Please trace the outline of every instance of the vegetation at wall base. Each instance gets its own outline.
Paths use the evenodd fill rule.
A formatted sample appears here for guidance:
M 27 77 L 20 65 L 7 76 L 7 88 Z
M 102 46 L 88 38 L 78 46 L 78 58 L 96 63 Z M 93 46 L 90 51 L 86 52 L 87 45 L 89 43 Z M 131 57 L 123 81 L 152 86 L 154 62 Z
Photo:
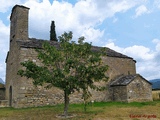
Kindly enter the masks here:
M 119 119 L 128 120 L 135 120 L 135 118 L 130 118 L 130 115 L 143 115 L 145 116 L 154 115 L 156 116 L 156 120 L 160 119 L 160 101 L 154 101 L 152 102 L 134 102 L 130 103 L 116 102 L 97 102 L 93 103 L 93 105 L 89 104 L 87 108 L 88 108 L 86 113 L 85 111 L 84 113 L 83 104 L 70 104 L 69 114 L 70 113 L 74 114 L 77 116 L 70 118 L 66 118 L 66 120 L 95 120 L 99 119 L 106 120 L 115 120 Z M 24 108 L 17 109 L 13 108 L 0 108 L 0 120 L 45 120 L 61 120 L 61 119 L 56 117 L 61 111 L 63 109 L 63 105 L 65 104 L 57 104 L 59 105 L 49 106 L 40 107 Z

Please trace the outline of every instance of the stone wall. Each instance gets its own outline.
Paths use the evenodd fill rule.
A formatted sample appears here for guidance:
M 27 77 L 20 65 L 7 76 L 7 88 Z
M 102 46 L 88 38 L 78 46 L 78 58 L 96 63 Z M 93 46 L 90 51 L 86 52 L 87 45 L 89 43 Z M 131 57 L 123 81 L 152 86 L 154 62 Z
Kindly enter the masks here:
M 51 105 L 59 103 L 63 103 L 64 101 L 63 91 L 55 87 L 50 89 L 46 89 L 45 86 L 40 86 L 36 87 L 32 84 L 32 80 L 30 79 L 24 78 L 26 77 L 20 77 L 19 75 L 19 82 L 17 88 L 17 97 L 13 99 L 13 106 L 16 107 L 25 107 L 38 106 Z M 41 63 L 37 58 L 37 53 L 34 49 L 30 48 L 21 48 L 20 50 L 19 63 L 22 62 L 30 60 L 34 62 L 38 65 L 41 65 Z M 70 102 L 72 102 L 77 103 L 81 101 L 82 103 L 81 97 L 81 93 L 78 93 L 78 92 L 72 95 L 71 94 Z M 19 64 L 18 69 L 22 69 L 22 66 L 20 65 Z
M 46 88 L 40 86 L 36 87 L 32 86 L 27 86 L 25 87 L 24 85 L 24 87 L 20 87 L 20 91 L 16 94 L 18 94 L 18 97 L 14 99 L 13 104 L 13 106 L 17 108 L 22 107 L 31 107 L 36 106 L 53 105 L 58 103 L 62 103 L 63 101 L 63 95 L 62 91 L 58 90 L 60 89 L 55 89 L 55 88 L 47 90 Z M 20 85 L 22 86 L 22 84 Z M 56 94 L 53 94 L 54 93 Z
M 136 76 L 136 79 L 130 83 L 127 87 L 127 94 L 128 102 L 139 101 L 152 101 L 152 85 L 147 82 L 147 81 L 142 78 L 138 76 L 137 78 Z
M 105 64 L 109 65 L 109 68 L 106 74 L 109 76 L 110 80 L 111 80 L 118 76 L 123 74 L 124 75 L 132 74 L 136 74 L 135 61 L 132 59 L 126 58 L 110 57 L 104 57 L 102 58 L 104 63 Z
M 113 90 L 110 91 L 112 95 L 112 101 L 116 101 L 127 102 L 127 87 L 125 86 L 114 86 L 110 88 Z
M 17 49 L 14 49 L 18 51 L 11 54 L 8 60 L 13 56 L 18 56 L 18 58 L 16 60 L 17 64 L 14 65 L 16 65 L 16 69 L 12 70 L 11 74 L 9 75 L 12 80 L 12 81 L 10 84 L 10 86 L 12 86 L 13 93 L 12 104 L 13 107 L 27 107 L 36 106 L 51 105 L 59 103 L 62 103 L 64 100 L 63 95 L 63 91 L 62 91 L 57 88 L 53 88 L 48 90 L 43 87 L 39 87 L 37 88 L 32 84 L 32 80 L 28 79 L 24 77 L 21 77 L 16 74 L 17 72 L 17 70 L 22 69 L 22 65 L 21 67 L 20 62 L 25 62 L 23 61 L 31 60 L 37 64 L 37 65 L 41 65 L 41 63 L 37 58 L 37 52 L 35 52 L 35 50 L 31 48 L 21 48 L 17 46 Z M 128 71 L 132 72 L 130 73 L 135 73 L 135 62 L 131 59 L 118 58 L 110 57 L 104 58 L 103 56 L 103 60 L 104 64 L 108 64 L 109 66 L 109 71 L 106 73 L 110 78 L 111 79 L 116 76 L 123 73 L 128 74 Z M 93 95 L 91 99 L 91 100 L 100 101 L 110 101 L 110 94 L 107 90 L 102 92 L 99 92 L 91 90 L 91 91 Z M 71 103 L 75 103 L 82 102 L 81 95 L 82 94 L 77 92 L 70 96 L 70 101 Z M 108 84 L 101 83 L 101 85 L 105 85 L 106 86 Z
M 121 86 L 112 86 L 110 89 L 111 96 L 111 100 L 115 101 L 130 102 L 137 101 L 135 102 L 148 101 L 152 101 L 152 88 L 151 84 L 142 78 L 143 77 L 138 76 L 133 80 L 129 83 L 129 84 Z
M 5 98 L 5 88 L 4 84 L 1 84 L 0 82 L 0 100 L 4 100 Z
M 5 98 L 5 88 L 0 88 L 0 100 L 4 100 Z
M 27 78 L 18 76 L 17 73 L 19 69 L 22 69 L 22 67 L 20 64 L 20 62 L 25 62 L 23 61 L 31 60 L 37 63 L 37 64 L 41 64 L 38 60 L 36 56 L 37 56 L 37 54 L 34 49 L 21 48 L 17 46 L 18 50 L 17 48 L 18 51 L 13 53 L 12 55 L 17 55 L 18 57 L 16 60 L 17 64 L 15 69 L 11 72 L 11 71 L 8 72 L 12 73 L 7 76 L 9 77 L 14 76 L 10 82 L 10 86 L 12 86 L 12 97 L 13 95 L 12 102 L 12 106 L 16 108 L 23 107 L 40 106 L 52 104 L 55 104 L 55 101 L 57 101 L 60 103 L 62 103 L 62 100 L 60 100 L 63 96 L 61 91 L 54 88 L 54 89 L 47 90 L 43 87 L 36 87 L 32 84 L 32 80 Z M 54 93 L 58 93 L 56 94 L 52 94 L 52 92 Z M 9 95 L 9 90 L 8 91 L 8 97 Z M 9 87 L 7 88 L 9 89 Z
M 17 40 L 28 40 L 28 14 L 29 8 L 22 6 L 16 5 L 12 10 L 11 16 L 10 19 L 11 23 L 10 28 L 10 46 L 8 54 L 6 60 L 6 94 L 5 96 L 8 101 L 9 99 L 9 103 L 12 107 L 12 104 L 15 98 L 18 98 L 18 91 L 20 91 L 19 87 L 21 83 L 20 80 L 21 79 L 20 76 L 17 76 L 17 72 L 20 64 L 19 59 L 19 54 L 20 56 L 19 46 L 17 44 Z
M 17 94 L 19 90 L 20 80 L 20 76 L 17 75 L 18 69 L 20 64 L 19 61 L 19 57 L 20 53 L 19 48 L 15 41 L 12 41 L 12 44 L 14 44 L 14 47 L 11 48 L 6 61 L 7 65 L 6 66 L 6 87 L 5 85 L 6 89 L 6 99 L 9 100 L 10 105 L 12 104 L 13 100 L 13 98 L 17 98 L 17 95 L 19 94 Z
M 13 7 L 12 12 L 10 18 L 11 23 L 10 28 L 10 41 L 17 40 L 27 40 L 28 38 L 28 16 L 29 8 L 22 6 L 17 5 Z
M 8 100 L 0 100 L 0 107 L 9 107 Z

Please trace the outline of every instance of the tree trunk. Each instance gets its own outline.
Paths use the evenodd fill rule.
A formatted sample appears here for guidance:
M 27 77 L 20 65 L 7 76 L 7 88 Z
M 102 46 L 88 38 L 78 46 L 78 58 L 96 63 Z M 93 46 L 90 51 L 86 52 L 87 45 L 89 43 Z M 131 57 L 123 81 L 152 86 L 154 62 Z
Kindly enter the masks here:
M 68 116 L 68 112 L 69 100 L 69 96 L 65 90 L 64 93 L 64 104 L 65 102 L 64 107 L 64 115 L 65 117 Z

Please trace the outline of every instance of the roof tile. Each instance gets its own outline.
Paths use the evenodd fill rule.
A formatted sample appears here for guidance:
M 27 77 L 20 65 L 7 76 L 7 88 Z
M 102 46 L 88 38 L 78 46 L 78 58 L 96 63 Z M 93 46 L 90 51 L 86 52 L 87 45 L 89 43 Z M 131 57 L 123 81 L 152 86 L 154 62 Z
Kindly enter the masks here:
M 48 40 L 44 40 L 32 38 L 33 39 L 30 39 L 26 41 L 22 41 L 20 40 L 16 42 L 20 45 L 20 47 L 27 48 L 42 48 L 43 41 L 44 42 Z M 116 57 L 123 58 L 134 59 L 125 55 L 115 51 L 109 48 L 107 48 L 106 51 L 106 55 L 110 57 Z M 59 42 L 53 41 L 48 41 L 51 45 L 57 47 L 58 49 L 59 46 Z M 95 51 L 101 51 L 99 50 L 103 47 L 93 46 L 92 45 L 92 50 Z

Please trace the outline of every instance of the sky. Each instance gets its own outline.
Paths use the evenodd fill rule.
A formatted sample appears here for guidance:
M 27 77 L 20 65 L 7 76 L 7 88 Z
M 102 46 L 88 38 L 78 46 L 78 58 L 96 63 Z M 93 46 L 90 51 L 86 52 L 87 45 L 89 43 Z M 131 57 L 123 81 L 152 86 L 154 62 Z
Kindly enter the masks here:
M 160 0 L 0 0 L 0 52 L 0 77 L 5 81 L 6 70 L 6 66 L 5 61 L 9 47 L 10 21 L 10 16 L 12 8 L 15 4 L 23 5 L 30 8 L 29 13 L 29 38 L 36 38 L 48 40 L 50 35 L 49 34 L 51 22 L 53 19 L 55 22 L 57 36 L 59 36 L 65 32 L 72 31 L 73 33 L 73 40 L 76 41 L 80 36 L 84 36 L 86 41 L 91 43 L 96 46 L 105 46 L 122 53 L 136 60 L 136 71 L 148 80 L 160 78 L 160 13 Z

